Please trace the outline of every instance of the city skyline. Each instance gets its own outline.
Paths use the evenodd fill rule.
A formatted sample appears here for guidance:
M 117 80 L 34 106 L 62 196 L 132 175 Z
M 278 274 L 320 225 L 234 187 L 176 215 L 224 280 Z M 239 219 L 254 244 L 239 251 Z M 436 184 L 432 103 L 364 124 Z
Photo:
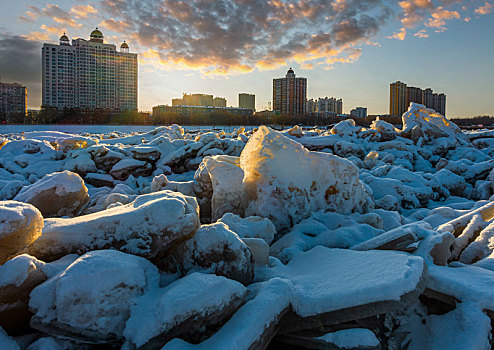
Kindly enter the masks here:
M 85 2 L 70 0 L 59 6 L 41 1 L 7 0 L 0 4 L 0 12 L 7 13 L 0 26 L 0 73 L 4 82 L 18 82 L 28 87 L 28 108 L 38 108 L 41 104 L 41 47 L 44 42 L 56 43 L 64 31 L 70 38 L 83 37 L 96 26 L 102 27 L 107 41 L 117 45 L 126 39 L 139 55 L 139 110 L 151 110 L 151 106 L 165 103 L 185 92 L 211 94 L 224 97 L 229 101 L 237 101 L 237 93 L 248 92 L 256 95 L 256 110 L 263 110 L 272 99 L 272 79 L 284 75 L 289 67 L 308 80 L 307 99 L 337 95 L 345 100 L 345 113 L 358 106 L 367 106 L 369 114 L 387 114 L 389 104 L 389 83 L 400 80 L 415 86 L 431 87 L 448 95 L 447 110 L 449 117 L 494 114 L 494 102 L 491 97 L 494 74 L 491 61 L 494 54 L 492 39 L 494 28 L 492 1 L 472 1 L 465 4 L 459 2 L 414 0 L 395 2 L 337 0 L 321 8 L 323 2 L 307 0 L 286 8 L 278 1 L 269 2 L 266 15 L 255 9 L 255 1 L 238 3 L 234 1 L 215 2 L 207 9 L 205 0 L 192 1 L 181 10 L 187 17 L 182 22 L 190 27 L 162 23 L 163 15 L 169 20 L 176 19 L 178 9 L 168 1 L 165 14 L 154 13 L 157 5 L 150 1 L 143 1 L 141 12 L 135 18 L 131 16 L 134 2 L 119 2 L 111 0 Z M 204 34 L 197 34 L 202 41 L 218 38 L 217 42 L 192 47 L 187 52 L 179 42 L 191 44 L 192 31 L 201 29 L 190 21 L 200 15 L 204 17 Z M 249 16 L 255 28 L 245 32 L 236 31 L 232 23 L 241 28 L 247 20 Z M 267 36 L 269 41 L 259 41 L 259 52 L 245 51 L 255 45 L 252 39 Z M 290 23 L 294 31 L 280 37 L 281 29 Z M 163 39 L 171 36 L 173 28 L 179 31 L 174 41 Z M 308 19 L 313 21 L 313 28 L 303 27 Z M 235 4 L 233 11 L 229 6 L 221 8 L 220 3 Z M 266 22 L 268 14 L 278 16 Z M 223 24 L 216 18 L 224 18 Z

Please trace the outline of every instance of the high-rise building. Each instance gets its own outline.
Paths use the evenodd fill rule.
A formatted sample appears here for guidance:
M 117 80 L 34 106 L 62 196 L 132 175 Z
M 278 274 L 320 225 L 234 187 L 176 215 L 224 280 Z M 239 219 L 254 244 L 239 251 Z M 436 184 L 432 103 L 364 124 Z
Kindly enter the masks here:
M 308 113 L 315 113 L 317 110 L 317 101 L 313 99 L 309 99 L 311 100 L 307 100 L 306 111 Z
M 195 116 L 211 116 L 224 114 L 231 115 L 244 116 L 248 117 L 253 115 L 253 110 L 244 108 L 228 107 L 202 106 L 180 105 L 170 106 L 164 105 L 161 105 L 153 107 L 153 116 L 164 115 L 168 113 L 178 114 L 179 115 L 188 117 Z
M 27 88 L 17 83 L 2 83 L 0 80 L 0 115 L 5 116 L 9 116 L 13 114 L 26 116 L 27 112 Z
M 335 115 L 342 114 L 343 110 L 343 103 L 342 99 L 337 99 L 333 97 L 330 98 L 326 97 L 324 98 L 319 98 L 317 102 L 317 107 L 316 111 L 321 114 L 330 114 Z
M 351 110 L 350 115 L 357 118 L 366 118 L 367 116 L 367 108 L 361 107 L 356 107 L 355 109 Z
M 390 84 L 390 105 L 389 114 L 395 116 L 400 116 L 408 109 L 407 100 L 407 85 L 399 81 Z
M 215 97 L 213 100 L 213 107 L 226 107 L 227 103 L 227 100 L 225 98 L 219 97 Z
M 443 115 L 445 115 L 446 105 L 446 98 L 445 94 L 441 93 L 442 94 L 433 94 L 433 103 L 432 107 L 428 107 L 433 109 L 437 112 Z
M 118 52 L 114 44 L 105 44 L 103 34 L 97 28 L 91 33 L 89 41 L 79 38 L 71 41 L 65 34 L 61 36 L 59 45 L 44 43 L 42 50 L 42 103 L 43 107 L 70 108 L 79 108 L 83 110 L 89 110 L 102 109 L 114 111 L 137 110 L 138 75 L 137 54 L 129 53 L 129 47 L 126 42 L 122 43 Z
M 188 94 L 184 93 L 182 98 L 178 98 L 172 99 L 172 106 L 188 106 L 211 107 L 226 107 L 227 101 L 225 98 L 219 97 L 213 97 L 213 95 L 203 94 Z
M 213 95 L 203 94 L 188 94 L 184 93 L 182 98 L 182 100 L 181 104 L 179 100 L 180 99 L 176 99 L 176 103 L 180 103 L 179 105 L 188 106 L 213 106 L 213 102 L 214 100 Z M 172 102 L 173 104 L 173 99 Z
M 305 115 L 306 111 L 307 80 L 306 78 L 296 78 L 294 71 L 290 68 L 287 73 L 285 78 L 273 79 L 273 107 L 275 114 L 295 116 L 300 116 Z
M 183 99 L 181 98 L 175 98 L 173 99 L 172 100 L 172 106 L 179 106 L 183 105 Z
M 239 99 L 239 108 L 246 108 L 255 111 L 255 96 L 254 94 L 240 93 L 238 97 Z
M 431 106 L 431 109 L 434 103 L 434 94 L 432 89 L 430 88 L 428 88 L 422 91 L 422 104 L 426 106 Z
M 423 98 L 423 90 L 420 88 L 415 87 L 407 86 L 407 104 L 406 102 L 407 110 L 410 105 L 413 102 L 417 103 L 422 104 Z
M 446 95 L 434 93 L 432 89 L 430 88 L 423 90 L 421 88 L 408 86 L 404 83 L 400 81 L 390 84 L 390 115 L 400 116 L 407 111 L 412 102 L 422 104 L 429 108 L 433 109 L 440 114 L 445 115 L 446 105 Z

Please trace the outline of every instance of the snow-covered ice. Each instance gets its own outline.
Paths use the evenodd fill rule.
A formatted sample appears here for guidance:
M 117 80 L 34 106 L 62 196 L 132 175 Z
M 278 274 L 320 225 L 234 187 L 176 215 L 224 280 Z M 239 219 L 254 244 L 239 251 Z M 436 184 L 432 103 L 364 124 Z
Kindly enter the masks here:
M 420 104 L 412 104 L 398 126 L 377 119 L 368 127 L 357 126 L 353 120 L 342 120 L 331 128 L 305 128 L 297 126 L 279 132 L 266 126 L 217 130 L 171 126 L 137 128 L 92 126 L 83 130 L 74 126 L 41 127 L 1 126 L 0 137 L 0 330 L 0 346 L 31 350 L 60 349 L 89 349 L 94 345 L 130 349 L 260 349 L 300 341 L 343 348 L 482 349 L 490 348 L 494 305 L 494 134 L 491 130 L 462 131 L 454 122 Z

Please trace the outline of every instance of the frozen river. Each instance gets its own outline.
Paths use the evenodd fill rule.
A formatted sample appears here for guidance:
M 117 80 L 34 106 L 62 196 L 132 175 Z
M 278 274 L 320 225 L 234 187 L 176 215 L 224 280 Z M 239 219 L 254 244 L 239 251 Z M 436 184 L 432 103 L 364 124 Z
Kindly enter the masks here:
M 128 125 L 0 125 L 0 134 L 6 134 L 37 131 L 57 131 L 75 134 L 88 133 L 107 133 L 116 131 L 126 133 L 138 132 L 141 133 L 150 131 L 158 126 Z M 183 128 L 190 131 L 193 130 L 205 130 L 220 129 L 229 132 L 234 130 L 240 126 L 183 126 Z M 255 128 L 255 126 L 246 126 L 246 131 Z

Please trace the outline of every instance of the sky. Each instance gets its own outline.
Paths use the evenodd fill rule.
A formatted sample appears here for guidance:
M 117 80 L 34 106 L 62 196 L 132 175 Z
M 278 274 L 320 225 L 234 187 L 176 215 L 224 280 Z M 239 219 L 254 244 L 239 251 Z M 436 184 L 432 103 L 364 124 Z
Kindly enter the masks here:
M 139 54 L 139 110 L 150 111 L 154 105 L 167 104 L 184 93 L 206 93 L 227 98 L 229 106 L 238 106 L 238 93 L 252 93 L 256 95 L 256 109 L 265 110 L 272 99 L 272 79 L 284 76 L 289 68 L 293 68 L 297 76 L 308 78 L 308 98 L 330 97 L 343 98 L 344 113 L 358 106 L 367 107 L 369 114 L 387 114 L 389 107 L 389 83 L 399 80 L 413 86 L 432 89 L 447 94 L 447 117 L 458 117 L 494 114 L 494 0 L 405 0 L 401 1 L 367 0 L 105 0 L 82 1 L 0 0 L 0 76 L 2 82 L 19 82 L 28 86 L 28 108 L 39 109 L 41 102 L 41 48 L 44 42 L 57 43 L 64 31 L 71 38 L 89 38 L 90 33 L 96 26 L 104 33 L 105 42 L 119 45 L 126 39 L 131 51 Z

